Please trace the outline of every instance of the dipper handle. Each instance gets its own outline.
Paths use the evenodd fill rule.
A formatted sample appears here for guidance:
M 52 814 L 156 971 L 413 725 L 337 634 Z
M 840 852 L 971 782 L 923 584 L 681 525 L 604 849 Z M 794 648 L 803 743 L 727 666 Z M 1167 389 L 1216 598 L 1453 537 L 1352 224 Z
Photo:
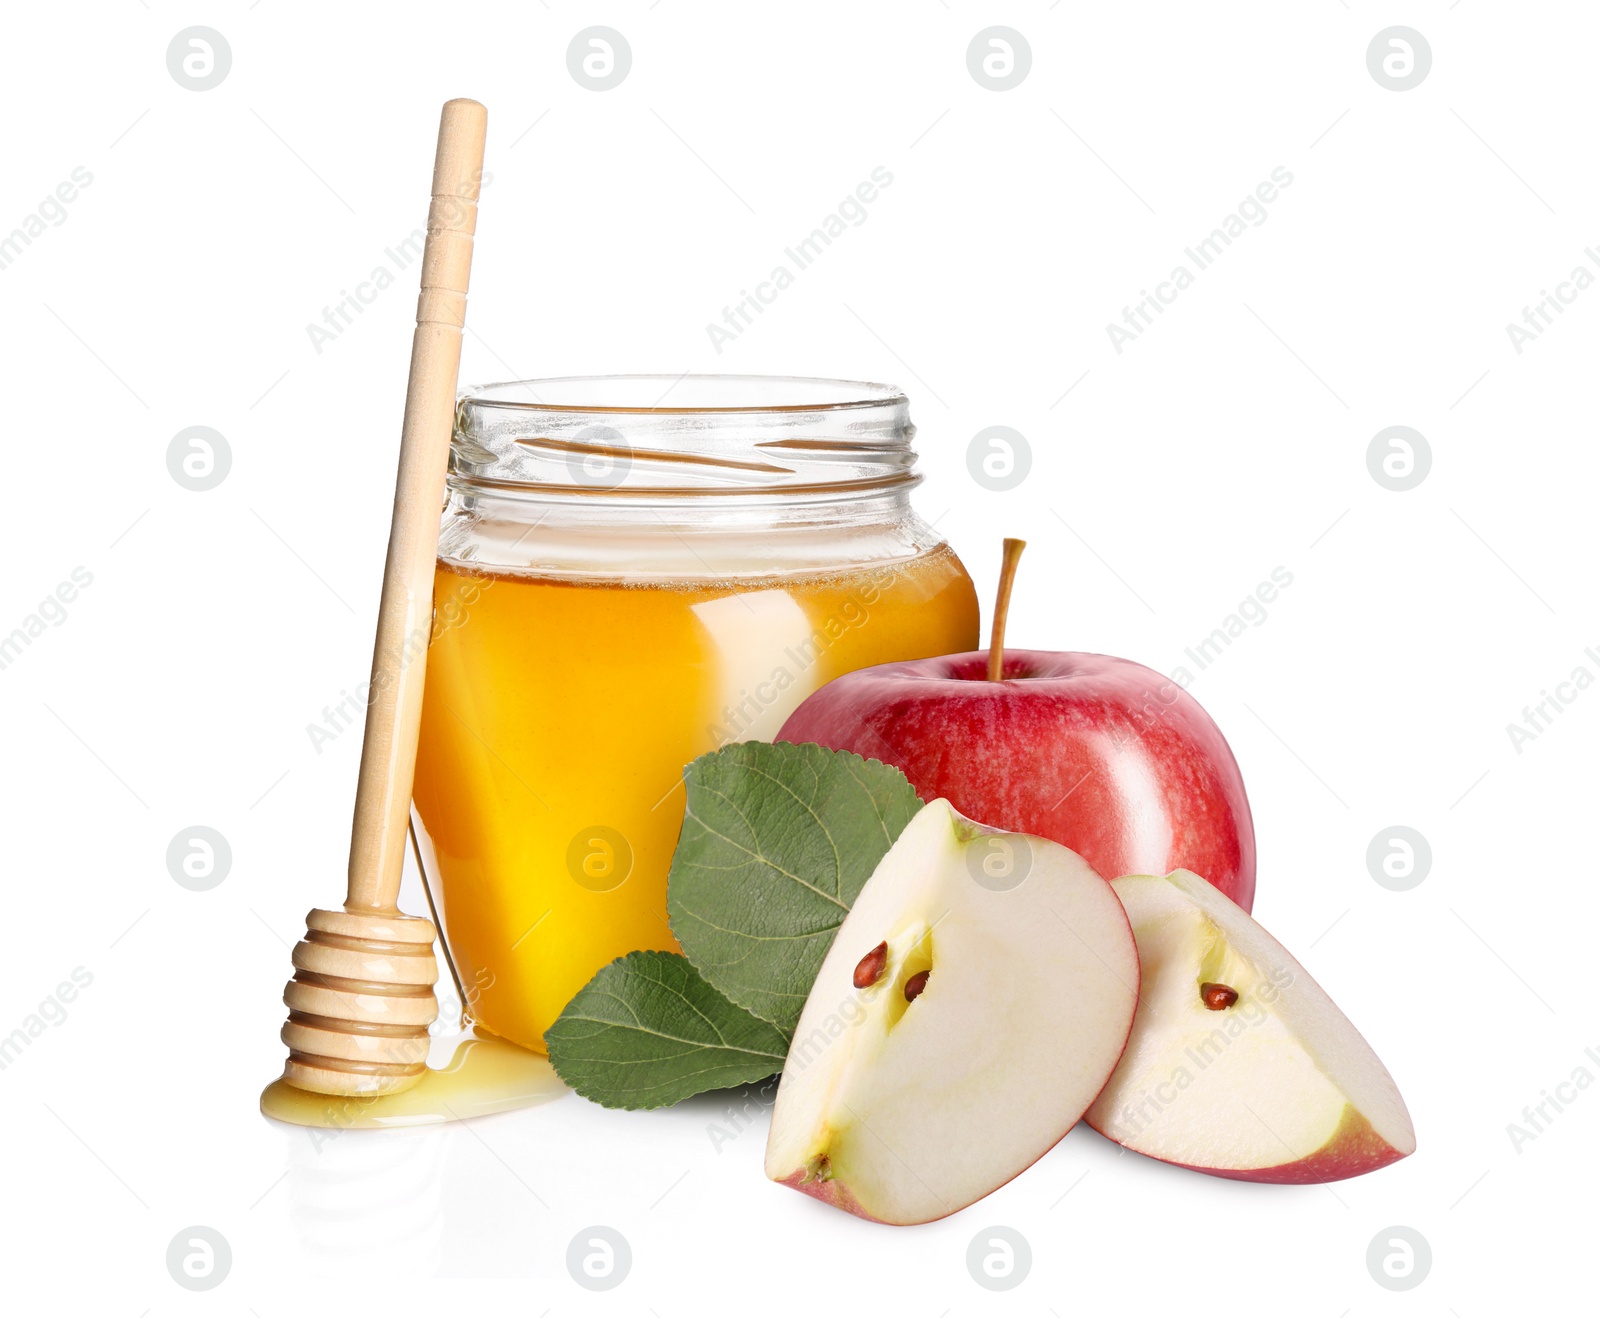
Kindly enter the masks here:
M 486 108 L 469 98 L 446 102 L 441 118 L 402 433 L 398 475 L 378 623 L 352 833 L 346 909 L 392 911 L 397 898 L 405 849 L 428 645 L 432 622 L 432 593 L 439 521 L 455 407 L 457 382 L 486 130 Z

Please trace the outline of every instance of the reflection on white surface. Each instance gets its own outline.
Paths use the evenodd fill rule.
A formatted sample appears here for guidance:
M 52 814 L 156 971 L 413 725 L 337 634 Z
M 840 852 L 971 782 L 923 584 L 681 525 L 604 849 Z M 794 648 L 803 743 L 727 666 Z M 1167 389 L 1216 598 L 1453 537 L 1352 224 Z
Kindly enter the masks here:
M 459 1130 L 447 1125 L 416 1129 L 343 1131 L 284 1127 L 289 1166 L 290 1218 L 310 1271 L 322 1276 L 357 1276 L 374 1273 L 435 1275 L 440 1269 L 445 1228 L 443 1205 L 444 1169 Z
M 289 1232 L 301 1256 L 293 1269 L 324 1277 L 364 1281 L 381 1268 L 391 1275 L 519 1275 L 531 1266 L 529 1250 L 547 1206 L 536 1186 L 543 1179 L 550 1130 L 519 1111 L 503 1111 L 473 1120 L 358 1128 L 272 1123 L 286 1141 Z M 429 1058 L 437 1086 L 422 1085 L 398 1097 L 434 1095 L 457 1113 L 476 1103 L 492 1112 L 497 1101 L 516 1107 L 536 1107 L 568 1095 L 543 1058 L 472 1031 L 434 1040 Z M 475 1069 L 460 1064 L 471 1055 L 489 1059 Z M 369 1108 L 358 1115 L 369 1124 L 377 1113 Z M 417 1118 L 396 1114 L 403 1123 Z

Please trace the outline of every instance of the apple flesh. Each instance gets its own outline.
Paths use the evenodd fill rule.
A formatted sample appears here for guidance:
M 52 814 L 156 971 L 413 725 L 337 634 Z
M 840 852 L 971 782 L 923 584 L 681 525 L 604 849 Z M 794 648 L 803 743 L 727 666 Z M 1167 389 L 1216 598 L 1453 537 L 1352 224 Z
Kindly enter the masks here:
M 1104 877 L 1188 869 L 1202 874 L 1246 911 L 1253 901 L 1256 858 L 1253 824 L 1242 778 L 1224 736 L 1199 704 L 1176 683 L 1141 665 L 1108 655 L 1005 649 L 1001 681 L 986 681 L 987 651 L 875 666 L 840 676 L 808 697 L 782 727 L 777 740 L 816 743 L 882 760 L 902 770 L 923 799 L 947 798 L 959 812 L 992 825 L 1050 838 L 1074 850 Z
M 964 818 L 945 801 L 933 801 L 916 815 L 875 870 L 840 928 L 811 989 L 786 1060 L 773 1113 L 764 1167 L 769 1178 L 868 1219 L 893 1224 L 925 1223 L 961 1209 L 1008 1181 L 1045 1153 L 1075 1124 L 1115 1069 L 1133 1020 L 1139 982 L 1137 953 L 1124 911 L 1112 889 L 1079 856 L 1052 841 L 992 830 Z
M 1415 1151 L 1415 1136 L 1407 1109 L 1393 1080 L 1366 1041 L 1302 967 L 1252 918 L 1197 875 L 1180 870 L 1165 877 L 1127 876 L 1112 882 L 1131 920 L 1142 968 L 1141 1001 L 1128 1047 L 1107 1086 L 1087 1113 L 1087 1121 L 1102 1134 L 1147 1156 L 1220 1176 L 1266 1182 L 1319 1183 L 1373 1171 Z

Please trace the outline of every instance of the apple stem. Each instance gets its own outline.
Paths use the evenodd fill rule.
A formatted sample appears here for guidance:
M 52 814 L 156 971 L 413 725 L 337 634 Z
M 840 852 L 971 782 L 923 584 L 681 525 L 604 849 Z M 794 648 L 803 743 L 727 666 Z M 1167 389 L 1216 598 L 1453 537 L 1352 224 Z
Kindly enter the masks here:
M 1004 651 L 1004 636 L 1011 595 L 1021 555 L 1025 547 L 1025 540 L 1007 537 L 1003 542 L 1003 554 L 988 653 L 987 680 L 1002 681 Z

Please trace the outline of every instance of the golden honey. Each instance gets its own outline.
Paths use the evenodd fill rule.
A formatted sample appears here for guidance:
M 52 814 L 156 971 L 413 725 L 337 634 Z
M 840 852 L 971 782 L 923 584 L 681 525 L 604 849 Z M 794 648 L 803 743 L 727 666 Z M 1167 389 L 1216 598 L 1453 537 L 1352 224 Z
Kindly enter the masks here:
M 803 697 L 834 677 L 863 666 L 976 648 L 979 613 L 971 581 L 950 548 L 939 545 L 898 561 L 761 576 L 603 579 L 490 571 L 441 560 L 435 581 L 435 619 L 414 788 L 419 843 L 467 1013 L 489 1031 L 526 1048 L 543 1050 L 543 1032 L 598 968 L 634 949 L 677 949 L 666 919 L 665 883 L 683 812 L 682 768 L 691 760 L 728 742 L 772 738 Z

